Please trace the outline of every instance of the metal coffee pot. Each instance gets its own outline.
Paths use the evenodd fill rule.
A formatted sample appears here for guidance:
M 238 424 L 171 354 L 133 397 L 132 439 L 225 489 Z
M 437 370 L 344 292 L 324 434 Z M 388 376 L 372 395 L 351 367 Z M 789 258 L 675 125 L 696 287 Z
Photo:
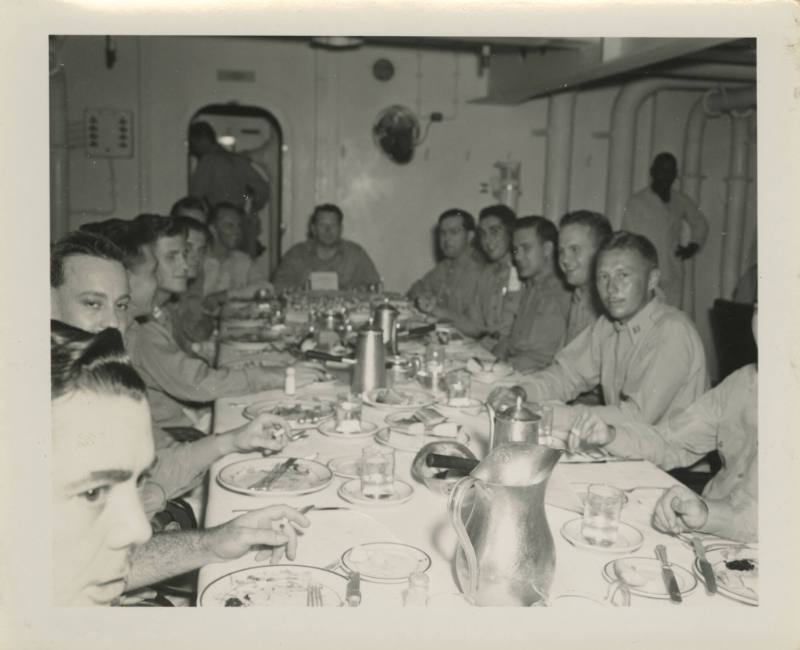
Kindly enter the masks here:
M 374 389 L 386 387 L 386 371 L 385 352 L 383 342 L 382 333 L 379 329 L 367 328 L 359 331 L 356 347 L 356 364 L 353 370 L 351 385 L 353 392 L 360 393 Z
M 456 572 L 461 589 L 472 604 L 483 606 L 529 606 L 546 599 L 554 576 L 555 564 L 554 543 L 545 512 L 545 497 L 548 480 L 563 451 L 524 442 L 513 442 L 497 446 L 469 475 L 455 484 L 448 498 L 448 514 L 460 542 L 456 555 Z
M 381 330 L 388 354 L 395 356 L 398 354 L 397 340 L 397 332 L 399 312 L 396 308 L 387 301 L 381 304 L 376 307 L 373 316 L 373 326 Z
M 521 442 L 538 443 L 538 437 L 540 416 L 523 405 L 523 398 L 517 394 L 515 405 L 503 410 L 496 410 L 487 404 L 490 421 L 490 431 L 489 452 L 497 446 L 509 442 Z

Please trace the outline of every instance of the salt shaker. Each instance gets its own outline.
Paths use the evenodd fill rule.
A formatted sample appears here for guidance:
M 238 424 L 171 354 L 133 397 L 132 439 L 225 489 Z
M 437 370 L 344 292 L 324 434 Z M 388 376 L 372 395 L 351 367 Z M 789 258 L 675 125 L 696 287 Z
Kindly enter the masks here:
M 291 367 L 286 367 L 284 390 L 285 394 L 290 396 L 295 395 L 296 391 L 296 385 L 295 368 Z
M 405 607 L 422 607 L 427 606 L 429 582 L 429 578 L 426 573 L 417 571 L 409 575 L 408 582 L 408 588 L 405 594 Z

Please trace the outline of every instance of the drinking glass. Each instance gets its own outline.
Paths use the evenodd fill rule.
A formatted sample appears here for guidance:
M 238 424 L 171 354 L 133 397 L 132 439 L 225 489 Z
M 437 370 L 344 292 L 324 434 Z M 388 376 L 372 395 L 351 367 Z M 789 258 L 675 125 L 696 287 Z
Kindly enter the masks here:
M 341 432 L 357 432 L 361 430 L 362 410 L 362 400 L 360 396 L 354 393 L 344 393 L 338 395 L 335 407 L 336 427 L 336 431 Z
M 467 370 L 462 368 L 451 371 L 446 375 L 447 401 L 450 406 L 465 406 L 469 405 L 470 401 L 471 375 Z
M 441 344 L 435 343 L 429 343 L 426 348 L 425 355 L 425 368 L 431 375 L 435 372 L 442 373 L 445 366 L 445 348 Z
M 446 324 L 437 324 L 435 327 L 435 334 L 438 341 L 441 345 L 446 345 L 451 342 L 452 333 L 452 329 L 450 325 Z
M 553 409 L 552 405 L 547 405 L 541 404 L 536 410 L 537 415 L 539 415 L 540 419 L 538 425 L 538 441 L 540 445 L 553 446 L 553 441 L 552 437 L 553 433 Z
M 367 498 L 380 499 L 390 497 L 394 492 L 394 469 L 395 461 L 393 449 L 377 445 L 369 445 L 363 449 L 362 453 L 360 477 L 362 495 Z
M 589 544 L 606 547 L 611 546 L 616 542 L 625 493 L 615 487 L 603 484 L 591 484 L 587 489 L 581 531 L 583 536 Z

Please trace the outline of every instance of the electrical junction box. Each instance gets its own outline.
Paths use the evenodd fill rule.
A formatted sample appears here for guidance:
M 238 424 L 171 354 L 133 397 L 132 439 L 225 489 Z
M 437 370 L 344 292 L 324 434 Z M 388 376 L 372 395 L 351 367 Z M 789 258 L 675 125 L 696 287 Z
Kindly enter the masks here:
M 107 108 L 85 109 L 84 118 L 86 141 L 86 153 L 92 157 L 121 158 L 133 158 L 133 111 Z

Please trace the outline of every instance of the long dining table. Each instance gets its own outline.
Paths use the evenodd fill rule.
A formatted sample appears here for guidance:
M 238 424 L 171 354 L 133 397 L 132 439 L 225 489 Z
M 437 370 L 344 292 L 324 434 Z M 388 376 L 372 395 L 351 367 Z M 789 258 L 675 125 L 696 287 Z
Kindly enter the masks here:
M 684 539 L 660 532 L 652 526 L 652 509 L 664 490 L 676 484 L 676 480 L 648 460 L 584 459 L 580 462 L 558 462 L 549 479 L 545 511 L 555 544 L 556 565 L 549 601 L 558 605 L 560 595 L 577 594 L 600 602 L 607 596 L 609 581 L 603 574 L 609 563 L 619 558 L 634 557 L 655 558 L 655 545 L 664 544 L 671 562 L 690 573 L 694 587 L 684 595 L 681 607 L 740 607 L 744 605 L 721 594 L 708 595 L 701 580 L 693 573 L 694 552 Z M 406 503 L 365 505 L 349 503 L 337 494 L 344 479 L 336 477 L 327 487 L 311 494 L 288 497 L 253 496 L 229 491 L 216 480 L 220 470 L 236 461 L 262 457 L 260 453 L 230 454 L 211 466 L 204 520 L 205 527 L 220 525 L 246 511 L 280 503 L 299 508 L 309 505 L 342 508 L 335 510 L 311 510 L 307 515 L 312 525 L 300 531 L 295 564 L 341 571 L 340 559 L 347 550 L 366 543 L 391 541 L 411 545 L 429 555 L 429 606 L 465 606 L 455 574 L 454 561 L 458 540 L 447 513 L 447 497 L 412 479 L 411 465 L 416 453 L 396 450 L 396 477 L 413 487 L 413 495 Z M 639 530 L 644 539 L 639 549 L 623 554 L 572 544 L 561 532 L 566 523 L 581 517 L 580 493 L 591 483 L 609 483 L 627 492 L 621 520 Z M 331 437 L 311 428 L 308 436 L 288 444 L 280 457 L 312 458 L 324 465 L 336 457 L 357 457 L 372 439 Z M 225 431 L 245 423 L 244 408 L 259 401 L 287 399 L 282 390 L 275 390 L 219 400 L 214 405 L 214 432 Z M 479 459 L 487 453 L 489 417 L 485 408 L 464 411 L 440 405 L 436 407 L 470 436 L 468 445 Z M 403 607 L 406 584 L 382 584 L 361 580 L 362 607 Z M 256 561 L 254 551 L 237 560 L 206 565 L 199 571 L 198 594 L 217 579 L 232 572 L 262 564 Z M 347 382 L 340 380 L 317 383 L 297 390 L 297 396 L 332 399 L 348 390 Z M 475 342 L 462 342 L 447 349 L 456 358 L 486 355 Z M 633 593 L 631 607 L 671 607 L 670 599 L 647 597 Z M 384 428 L 387 411 L 364 403 L 363 419 Z M 222 344 L 217 361 L 222 365 L 235 362 L 242 355 Z M 483 401 L 494 386 L 472 380 L 472 396 Z M 504 379 L 504 383 L 514 384 L 515 374 Z

